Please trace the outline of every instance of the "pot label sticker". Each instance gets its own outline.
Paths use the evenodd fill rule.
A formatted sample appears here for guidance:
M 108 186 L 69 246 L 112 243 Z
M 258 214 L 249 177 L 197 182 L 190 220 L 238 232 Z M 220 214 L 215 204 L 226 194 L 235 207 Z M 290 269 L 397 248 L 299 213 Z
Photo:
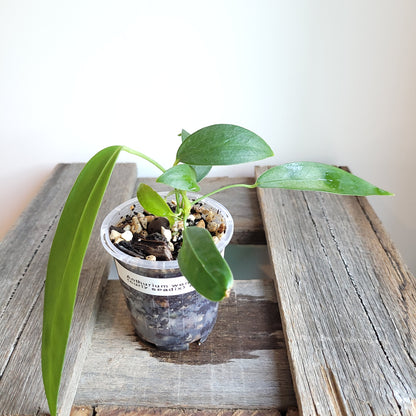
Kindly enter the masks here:
M 195 290 L 185 277 L 181 276 L 173 278 L 157 279 L 159 278 L 152 278 L 136 274 L 128 270 L 117 262 L 115 262 L 118 273 L 121 280 L 132 288 L 143 293 L 151 295 L 172 296 L 189 293 Z

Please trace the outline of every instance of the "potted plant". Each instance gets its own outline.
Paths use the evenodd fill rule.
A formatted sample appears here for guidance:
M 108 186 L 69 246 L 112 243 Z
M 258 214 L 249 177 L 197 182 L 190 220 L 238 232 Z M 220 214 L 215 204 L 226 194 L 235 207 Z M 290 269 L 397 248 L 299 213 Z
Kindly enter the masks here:
M 89 160 L 79 175 L 67 199 L 51 248 L 45 287 L 44 313 L 42 341 L 42 367 L 44 386 L 51 414 L 56 415 L 59 386 L 80 272 L 96 216 L 113 169 L 121 150 L 133 154 L 153 164 L 162 172 L 157 181 L 170 186 L 172 191 L 162 196 L 146 185 L 140 184 L 137 191 L 137 199 L 146 214 L 162 219 L 164 231 L 175 226 L 182 242 L 174 268 L 169 261 L 138 260 L 116 247 L 110 237 L 111 229 L 121 235 L 128 231 L 126 241 L 131 239 L 132 231 L 122 228 L 116 222 L 139 211 L 136 201 L 128 201 L 127 208 L 117 208 L 104 222 L 102 230 L 103 243 L 117 260 L 120 278 L 126 291 L 127 302 L 140 322 L 140 317 L 153 315 L 147 309 L 139 311 L 143 297 L 138 301 L 132 299 L 132 286 L 125 283 L 129 280 L 134 283 L 137 275 L 152 279 L 182 279 L 178 284 L 182 287 L 189 283 L 184 293 L 193 293 L 188 303 L 194 300 L 204 305 L 196 311 L 197 318 L 209 315 L 207 327 L 196 335 L 203 338 L 208 334 L 215 320 L 217 302 L 226 296 L 232 287 L 233 277 L 230 269 L 220 252 L 231 238 L 232 222 L 227 212 L 208 198 L 217 192 L 234 187 L 268 187 L 317 191 L 360 196 L 391 194 L 358 177 L 333 166 L 310 162 L 295 162 L 273 167 L 262 174 L 252 185 L 242 184 L 230 185 L 205 195 L 192 194 L 199 191 L 199 183 L 214 165 L 231 165 L 261 160 L 274 155 L 267 143 L 253 132 L 238 126 L 226 124 L 219 124 L 203 128 L 190 135 L 183 129 L 181 134 L 182 142 L 178 148 L 173 166 L 166 170 L 157 162 L 142 153 L 124 146 L 111 146 L 100 151 Z M 220 211 L 219 225 L 224 229 L 217 247 L 208 229 L 190 225 L 192 208 L 200 203 Z M 150 273 L 142 271 L 150 264 Z M 136 331 L 141 331 L 139 322 L 136 326 Z M 142 287 L 148 283 L 137 281 Z M 117 250 L 124 255 L 115 254 Z M 162 309 L 167 305 L 159 305 Z

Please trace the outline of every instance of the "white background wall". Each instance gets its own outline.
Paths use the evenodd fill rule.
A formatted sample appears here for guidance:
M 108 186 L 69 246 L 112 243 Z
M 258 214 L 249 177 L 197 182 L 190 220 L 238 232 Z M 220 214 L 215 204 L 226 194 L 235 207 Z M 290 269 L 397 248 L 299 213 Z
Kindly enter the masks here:
M 223 122 L 239 124 L 256 132 L 270 143 L 278 156 L 263 163 L 282 163 L 295 160 L 309 160 L 348 165 L 357 174 L 394 193 L 395 197 L 372 197 L 371 202 L 412 270 L 416 271 L 414 158 L 416 151 L 416 1 L 357 0 L 343 1 L 325 0 L 281 1 L 277 0 L 143 1 L 74 0 L 70 1 L 42 0 L 0 0 L 0 138 L 2 146 L 0 170 L 0 238 L 6 233 L 58 162 L 85 161 L 102 147 L 112 144 L 127 144 L 167 164 L 173 162 L 174 152 L 179 143 L 178 134 L 183 127 L 191 132 L 206 125 Z M 252 165 L 231 169 L 215 168 L 213 175 L 253 175 Z M 150 165 L 141 164 L 138 171 L 140 176 L 155 176 L 158 172 Z M 136 160 L 126 155 L 121 161 Z

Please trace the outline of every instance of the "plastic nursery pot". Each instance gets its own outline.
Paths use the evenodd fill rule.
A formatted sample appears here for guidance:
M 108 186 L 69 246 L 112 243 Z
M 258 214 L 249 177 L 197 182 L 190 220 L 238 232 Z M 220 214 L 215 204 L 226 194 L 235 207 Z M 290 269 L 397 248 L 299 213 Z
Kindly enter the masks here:
M 136 333 L 141 339 L 155 345 L 160 350 L 176 351 L 189 349 L 189 344 L 196 341 L 205 342 L 216 322 L 218 307 L 218 302 L 210 301 L 198 293 L 181 273 L 177 261 L 150 261 L 128 255 L 117 248 L 111 241 L 109 235 L 110 226 L 114 226 L 127 215 L 132 214 L 132 205 L 135 212 L 141 212 L 142 208 L 137 199 L 133 198 L 120 205 L 108 214 L 101 226 L 101 240 L 105 249 L 113 256 L 126 301 Z M 232 218 L 228 210 L 216 201 L 210 198 L 205 198 L 202 202 L 203 206 L 218 212 L 224 218 L 226 229 L 225 233 L 216 246 L 222 254 L 232 237 L 234 227 Z M 190 199 L 196 199 L 200 195 L 189 193 Z M 166 196 L 166 192 L 161 192 L 161 196 Z

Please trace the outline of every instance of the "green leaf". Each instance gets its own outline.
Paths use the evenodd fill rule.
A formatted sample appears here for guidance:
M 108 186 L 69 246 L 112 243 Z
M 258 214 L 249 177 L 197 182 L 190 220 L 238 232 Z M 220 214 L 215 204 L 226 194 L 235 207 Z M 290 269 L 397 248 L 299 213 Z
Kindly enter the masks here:
M 189 165 L 195 170 L 196 176 L 196 181 L 199 182 L 209 173 L 212 167 L 213 166 L 208 165 L 202 166 L 204 165 Z M 187 139 L 190 135 L 186 130 L 182 129 L 181 138 L 182 136 L 182 142 Z
M 182 139 L 182 142 L 186 140 L 189 137 L 190 133 L 183 129 L 182 130 L 182 131 L 180 135 Z
M 160 176 L 157 178 L 157 182 L 166 184 L 180 190 L 191 191 L 199 191 L 200 188 L 197 182 L 195 170 L 190 166 L 186 164 L 180 164 L 175 166 L 174 166 L 166 171 Z
M 140 203 L 145 210 L 153 215 L 168 218 L 171 225 L 174 224 L 175 216 L 171 209 L 164 199 L 155 191 L 148 185 L 141 183 L 138 188 L 137 193 L 137 197 Z
M 392 194 L 377 187 L 364 180 L 341 169 L 333 166 L 314 162 L 293 162 L 287 164 L 276 166 L 264 172 L 257 180 L 257 185 L 262 188 L 282 188 L 299 190 L 318 191 L 348 195 L 364 196 L 373 195 L 392 195 Z
M 71 322 L 82 264 L 96 217 L 106 188 L 118 156 L 123 146 L 112 146 L 102 150 L 93 157 L 85 166 L 79 175 L 69 195 L 63 210 L 55 235 L 50 252 L 45 285 L 42 343 L 42 370 L 44 387 L 51 415 L 56 415 L 59 388 Z
M 230 165 L 249 162 L 263 159 L 268 157 L 273 156 L 273 152 L 264 140 L 254 133 L 244 128 L 238 126 L 226 124 L 219 124 L 203 128 L 188 136 L 178 149 L 176 159 L 182 162 L 193 165 Z
M 205 178 L 210 171 L 212 167 L 209 165 L 204 166 L 200 165 L 189 165 L 194 168 L 196 175 L 196 181 L 199 182 L 204 178 Z
M 183 245 L 179 252 L 178 259 L 179 266 L 183 274 L 197 291 L 208 299 L 215 301 L 219 301 L 225 297 L 232 286 L 233 282 L 233 278 L 232 273 L 227 263 L 217 249 L 209 232 L 205 229 L 194 226 L 192 227 L 186 227 L 183 232 Z

